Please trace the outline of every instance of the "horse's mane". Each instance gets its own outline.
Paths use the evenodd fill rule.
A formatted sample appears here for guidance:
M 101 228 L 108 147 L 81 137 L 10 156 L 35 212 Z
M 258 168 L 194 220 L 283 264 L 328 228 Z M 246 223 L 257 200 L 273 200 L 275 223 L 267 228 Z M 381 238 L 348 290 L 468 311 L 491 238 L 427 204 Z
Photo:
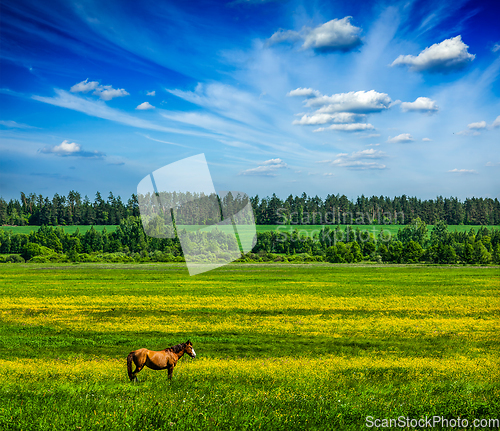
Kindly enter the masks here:
M 187 343 L 180 343 L 180 344 L 173 346 L 170 347 L 165 349 L 165 351 L 171 351 L 174 353 L 178 353 L 182 351 L 185 348 L 186 344 Z

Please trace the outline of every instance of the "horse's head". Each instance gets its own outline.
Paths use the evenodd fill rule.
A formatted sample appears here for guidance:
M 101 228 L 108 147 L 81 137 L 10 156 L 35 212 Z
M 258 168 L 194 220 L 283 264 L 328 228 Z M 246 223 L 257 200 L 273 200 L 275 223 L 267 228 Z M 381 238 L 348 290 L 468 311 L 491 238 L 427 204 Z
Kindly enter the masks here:
M 185 344 L 186 344 L 185 352 L 194 359 L 196 357 L 196 353 L 191 342 L 191 341 L 188 340 Z

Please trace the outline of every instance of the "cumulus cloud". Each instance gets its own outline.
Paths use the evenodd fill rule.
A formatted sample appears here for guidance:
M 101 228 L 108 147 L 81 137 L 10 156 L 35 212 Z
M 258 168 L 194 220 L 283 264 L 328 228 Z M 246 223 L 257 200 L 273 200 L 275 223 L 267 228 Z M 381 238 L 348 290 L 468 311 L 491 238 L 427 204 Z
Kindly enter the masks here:
M 94 90 L 98 88 L 100 84 L 96 81 L 91 81 L 90 83 L 87 79 L 83 81 L 72 86 L 70 90 L 72 92 L 79 93 L 77 92 L 87 93 Z
M 433 44 L 433 45 L 424 49 L 418 56 L 408 55 L 400 55 L 390 66 L 406 65 L 410 66 L 410 70 L 421 72 L 438 72 L 443 73 L 462 69 L 475 59 L 475 55 L 468 52 L 468 45 L 463 43 L 460 35 L 453 38 L 447 39 L 440 43 Z
M 408 133 L 404 133 L 397 136 L 391 138 L 390 136 L 387 142 L 392 143 L 406 143 L 413 142 L 414 140 L 412 136 Z
M 255 168 L 248 169 L 244 171 L 240 172 L 240 175 L 255 176 L 275 176 L 277 175 L 276 171 L 280 169 L 287 168 L 287 164 L 279 158 L 271 159 L 263 162 L 262 165 Z
M 433 141 L 431 139 L 427 138 L 423 138 L 422 141 L 427 142 Z
M 386 165 L 372 160 L 375 159 L 386 158 L 386 153 L 373 149 L 366 149 L 349 154 L 347 153 L 343 153 L 337 154 L 335 160 L 329 161 L 332 166 L 344 167 L 353 170 L 381 170 L 386 169 Z
M 380 93 L 374 90 L 362 91 L 334 94 L 331 96 L 322 95 L 310 98 L 305 101 L 306 107 L 320 107 L 318 112 L 323 113 L 341 112 L 364 113 L 369 113 L 380 112 L 389 108 L 392 101 L 390 97 L 385 93 Z
M 332 130 L 350 132 L 356 132 L 368 130 L 374 130 L 374 125 L 367 123 L 349 123 L 347 124 L 333 124 L 328 127 L 324 128 L 319 128 L 313 131 L 316 132 L 321 132 L 327 130 Z
M 362 44 L 360 37 L 361 28 L 353 26 L 349 21 L 353 18 L 348 16 L 341 19 L 334 19 L 311 30 L 305 36 L 303 47 L 305 49 L 311 48 L 317 52 L 329 52 L 340 51 L 345 52 L 350 51 Z
M 148 110 L 155 109 L 155 107 L 148 102 L 143 102 L 134 109 L 139 110 Z
M 101 85 L 96 81 L 91 81 L 89 82 L 87 78 L 86 80 L 76 84 L 71 87 L 70 91 L 74 93 L 87 93 L 93 90 L 92 94 L 99 97 L 103 100 L 108 101 L 116 97 L 121 97 L 129 95 L 127 91 L 123 89 L 115 89 L 110 85 Z
M 448 170 L 449 173 L 462 174 L 477 174 L 477 171 L 475 170 L 464 169 L 460 169 L 454 168 L 456 169 Z
M 430 98 L 424 97 L 419 97 L 413 102 L 405 102 L 401 103 L 401 108 L 403 112 L 413 111 L 427 113 L 431 114 L 438 111 L 439 109 L 435 101 L 431 100 Z
M 48 146 L 43 148 L 38 151 L 48 154 L 52 153 L 61 156 L 67 156 L 90 157 L 99 158 L 104 156 L 104 154 L 100 152 L 96 151 L 92 152 L 83 151 L 81 145 L 73 142 L 69 142 L 68 140 L 64 140 L 61 144 L 52 146 Z
M 367 115 L 361 114 L 357 114 L 345 112 L 340 112 L 336 113 L 330 114 L 321 113 L 317 113 L 310 115 L 303 115 L 301 119 L 293 121 L 293 125 L 317 125 L 331 123 L 353 123 L 358 122 L 365 119 Z
M 477 129 L 482 129 L 486 128 L 486 122 L 484 121 L 479 121 L 481 122 L 476 122 L 468 124 L 468 128 L 470 129 L 479 130 Z
M 389 108 L 392 102 L 391 98 L 385 93 L 380 93 L 374 90 L 343 93 L 334 94 L 330 96 L 324 95 L 312 88 L 298 88 L 289 92 L 287 96 L 300 96 L 305 98 L 304 103 L 305 106 L 314 110 L 310 113 L 302 114 L 300 119 L 292 122 L 296 125 L 320 125 L 332 123 L 329 127 L 322 127 L 313 131 L 320 132 L 326 130 L 332 130 L 353 132 L 360 131 L 373 130 L 374 126 L 366 122 L 367 114 L 380 112 Z
M 147 92 L 146 95 L 149 96 L 154 96 L 156 95 L 155 91 L 149 91 L 151 92 Z
M 339 52 L 347 52 L 352 50 L 362 44 L 360 36 L 361 28 L 353 26 L 351 23 L 352 16 L 348 16 L 341 19 L 334 19 L 318 26 L 314 28 L 305 27 L 299 32 L 291 30 L 280 29 L 271 36 L 267 41 L 268 46 L 280 43 L 294 43 L 303 40 L 302 49 L 311 49 L 318 53 Z

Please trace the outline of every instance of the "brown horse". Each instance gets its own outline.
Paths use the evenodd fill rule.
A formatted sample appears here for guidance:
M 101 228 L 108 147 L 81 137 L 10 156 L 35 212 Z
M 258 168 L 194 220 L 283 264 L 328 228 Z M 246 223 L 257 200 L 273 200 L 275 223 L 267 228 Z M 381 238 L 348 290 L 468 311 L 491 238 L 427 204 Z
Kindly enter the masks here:
M 169 379 L 172 379 L 173 370 L 178 360 L 186 353 L 193 358 L 197 357 L 192 344 L 189 340 L 185 343 L 182 343 L 160 351 L 151 351 L 145 348 L 139 349 L 130 353 L 127 358 L 127 363 L 128 375 L 131 381 L 133 380 L 137 381 L 137 374 L 146 366 L 151 369 L 156 370 L 162 370 L 167 369 Z M 132 372 L 132 363 L 134 363 L 136 367 L 135 371 Z

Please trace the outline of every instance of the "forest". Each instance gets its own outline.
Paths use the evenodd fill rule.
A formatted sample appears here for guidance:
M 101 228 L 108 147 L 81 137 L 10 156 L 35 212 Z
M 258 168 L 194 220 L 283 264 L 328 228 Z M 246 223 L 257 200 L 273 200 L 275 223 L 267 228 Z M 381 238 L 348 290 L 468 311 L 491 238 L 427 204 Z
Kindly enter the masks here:
M 425 200 L 404 195 L 392 198 L 381 196 L 366 197 L 363 195 L 351 201 L 344 195 L 330 194 L 324 199 L 317 196 L 312 197 L 303 192 L 301 196 L 289 196 L 283 200 L 274 194 L 270 197 L 261 198 L 257 195 L 249 198 L 254 212 L 256 225 L 360 225 L 409 224 L 418 218 L 427 224 L 434 225 L 440 220 L 449 225 L 500 225 L 500 203 L 498 199 L 470 197 L 462 201 L 454 197 L 444 198 L 440 195 L 435 199 Z M 106 199 L 98 191 L 93 201 L 75 191 L 70 191 L 67 196 L 56 194 L 51 198 L 41 195 L 21 193 L 20 199 L 12 199 L 8 202 L 0 196 L 0 225 L 34 226 L 49 225 L 119 225 L 121 221 L 131 216 L 138 217 L 140 213 L 138 197 L 134 193 L 126 202 L 111 192 Z

